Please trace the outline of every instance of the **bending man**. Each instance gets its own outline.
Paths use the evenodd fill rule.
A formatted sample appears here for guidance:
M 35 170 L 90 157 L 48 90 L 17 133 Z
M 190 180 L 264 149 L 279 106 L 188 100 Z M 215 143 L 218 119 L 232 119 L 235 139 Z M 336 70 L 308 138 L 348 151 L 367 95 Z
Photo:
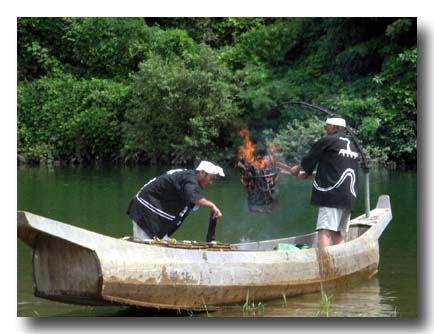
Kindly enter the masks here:
M 222 214 L 217 206 L 212 202 L 203 197 L 200 193 L 200 189 L 204 189 L 211 185 L 217 176 L 225 176 L 222 168 L 208 161 L 202 161 L 195 170 L 178 169 L 168 171 L 167 173 L 153 179 L 146 183 L 132 199 L 128 208 L 127 213 L 133 222 L 134 239 L 139 240 L 153 239 L 155 237 L 165 240 L 173 234 L 181 225 L 191 210 L 204 206 L 210 208 L 210 217 L 215 218 L 221 218 Z

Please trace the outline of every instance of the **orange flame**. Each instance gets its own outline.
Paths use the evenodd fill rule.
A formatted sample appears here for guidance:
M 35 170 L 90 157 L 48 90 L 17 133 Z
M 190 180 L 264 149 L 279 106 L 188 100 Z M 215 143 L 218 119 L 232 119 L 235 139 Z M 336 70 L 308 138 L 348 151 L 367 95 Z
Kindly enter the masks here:
M 243 142 L 242 146 L 240 146 L 238 151 L 238 155 L 240 159 L 243 159 L 250 164 L 253 164 L 254 160 L 254 151 L 255 147 L 253 143 L 251 142 L 250 137 L 249 131 L 246 129 L 241 129 L 240 132 L 240 136 L 244 137 L 243 138 Z
M 267 145 L 269 153 L 272 155 L 268 157 L 255 157 L 254 152 L 255 146 L 250 139 L 250 135 L 248 129 L 241 129 L 240 134 L 243 138 L 243 144 L 239 147 L 238 154 L 239 159 L 243 159 L 244 160 L 258 169 L 262 169 L 270 165 L 276 161 L 276 154 L 280 148 L 276 145 L 271 144 Z

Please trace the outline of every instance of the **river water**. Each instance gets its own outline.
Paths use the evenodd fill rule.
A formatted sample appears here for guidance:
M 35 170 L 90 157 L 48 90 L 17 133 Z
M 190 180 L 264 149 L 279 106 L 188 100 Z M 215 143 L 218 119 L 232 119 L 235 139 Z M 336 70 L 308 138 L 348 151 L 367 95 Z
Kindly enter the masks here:
M 163 316 L 181 315 L 204 317 L 322 317 L 417 317 L 417 177 L 415 172 L 390 171 L 383 169 L 372 169 L 370 175 L 371 208 L 375 206 L 379 194 L 390 194 L 392 206 L 393 219 L 380 239 L 380 262 L 378 274 L 370 281 L 327 292 L 331 305 L 325 309 L 321 305 L 321 295 L 317 293 L 261 303 L 248 311 L 240 305 L 212 312 L 173 314 L 166 312 L 152 312 L 131 307 L 96 307 L 72 305 L 50 301 L 33 296 L 31 260 L 32 254 L 30 248 L 21 241 L 17 240 L 17 315 L 24 317 L 81 316 Z M 116 238 L 132 234 L 131 223 L 125 212 L 131 198 L 139 188 L 151 178 L 161 174 L 168 169 L 157 167 L 31 167 L 19 167 L 17 174 L 17 209 L 28 211 Z M 217 223 L 216 240 L 231 243 L 278 238 L 293 235 L 309 233 L 315 228 L 317 209 L 309 204 L 312 183 L 282 174 L 278 177 L 277 201 L 272 213 L 253 213 L 249 211 L 246 198 L 246 191 L 240 182 L 239 169 L 225 168 L 226 177 L 218 180 L 209 188 L 204 191 L 205 196 L 216 203 L 223 213 L 223 218 Z M 193 240 L 204 241 L 208 225 L 208 209 L 202 208 L 196 212 L 192 212 L 173 237 L 179 240 Z M 360 178 L 358 204 L 351 216 L 355 217 L 364 213 L 364 197 L 363 177 Z

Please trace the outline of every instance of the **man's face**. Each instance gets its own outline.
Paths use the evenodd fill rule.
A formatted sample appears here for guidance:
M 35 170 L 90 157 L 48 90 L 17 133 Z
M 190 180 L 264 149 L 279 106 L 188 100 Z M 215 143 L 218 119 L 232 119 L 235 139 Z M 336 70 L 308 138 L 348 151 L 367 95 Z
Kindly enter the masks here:
M 334 125 L 329 124 L 325 124 L 324 127 L 326 131 L 327 135 L 330 135 L 336 132 L 337 131 L 337 127 Z
M 198 180 L 199 186 L 203 189 L 207 188 L 208 186 L 212 185 L 212 184 L 216 177 L 215 175 L 205 173 L 204 171 L 199 171 L 198 174 Z

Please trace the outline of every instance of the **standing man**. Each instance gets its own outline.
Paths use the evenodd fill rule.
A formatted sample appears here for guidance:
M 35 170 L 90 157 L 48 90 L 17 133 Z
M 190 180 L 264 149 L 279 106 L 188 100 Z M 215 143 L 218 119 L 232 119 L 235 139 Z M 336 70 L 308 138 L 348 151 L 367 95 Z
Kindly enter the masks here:
M 152 239 L 155 237 L 166 240 L 180 227 L 191 209 L 195 210 L 202 206 L 207 206 L 210 210 L 210 218 L 222 218 L 222 214 L 217 206 L 212 202 L 208 200 L 200 194 L 200 189 L 204 189 L 211 185 L 217 176 L 225 176 L 222 168 L 208 161 L 201 161 L 196 170 L 177 169 L 168 171 L 167 173 L 151 180 L 143 186 L 131 201 L 127 211 L 128 216 L 132 219 L 133 223 L 134 240 L 141 240 Z
M 319 206 L 319 210 L 316 229 L 318 232 L 318 247 L 326 247 L 332 244 L 339 244 L 344 242 L 344 238 L 342 232 L 347 232 L 349 227 L 351 211 L 354 207 L 357 193 L 357 164 L 358 154 L 354 145 L 344 132 L 346 125 L 345 120 L 339 116 L 332 116 L 326 120 L 325 129 L 327 135 L 314 143 L 308 155 L 303 158 L 300 165 L 297 165 L 291 168 L 291 174 L 304 178 L 315 177 L 312 190 L 311 199 L 311 204 Z M 316 176 L 314 171 L 316 167 Z

